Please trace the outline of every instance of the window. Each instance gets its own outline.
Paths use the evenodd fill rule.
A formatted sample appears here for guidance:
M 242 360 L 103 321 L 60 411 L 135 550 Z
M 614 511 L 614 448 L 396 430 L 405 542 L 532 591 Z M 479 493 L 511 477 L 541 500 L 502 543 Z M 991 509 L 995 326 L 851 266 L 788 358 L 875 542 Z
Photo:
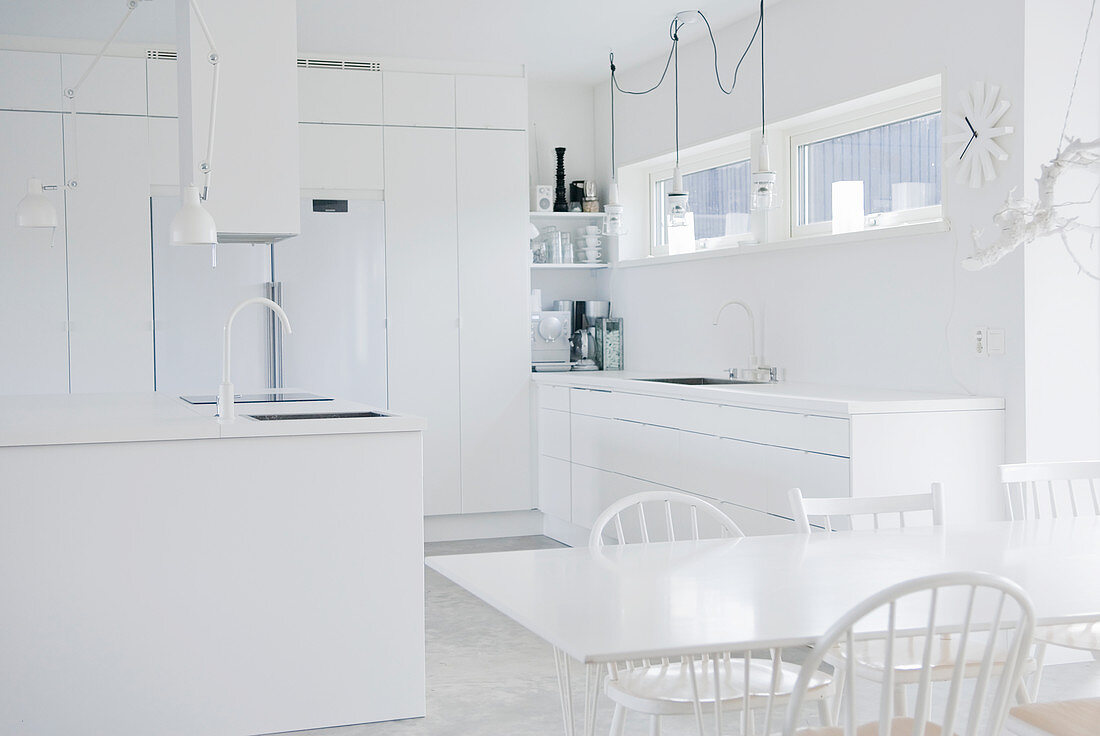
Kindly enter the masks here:
M 651 175 L 651 198 L 650 209 L 653 255 L 675 254 L 734 245 L 750 231 L 749 208 L 750 164 L 748 158 L 715 164 L 713 159 L 707 164 L 697 163 L 693 171 L 682 165 L 684 189 L 688 192 L 688 223 L 686 227 L 669 229 L 665 224 L 665 199 L 672 182 L 672 172 L 666 169 Z
M 896 225 L 941 218 L 941 116 L 937 100 L 908 106 L 892 112 L 815 130 L 791 137 L 794 199 L 791 210 L 791 236 L 820 234 L 831 232 L 833 182 L 862 180 L 864 223 L 867 228 Z

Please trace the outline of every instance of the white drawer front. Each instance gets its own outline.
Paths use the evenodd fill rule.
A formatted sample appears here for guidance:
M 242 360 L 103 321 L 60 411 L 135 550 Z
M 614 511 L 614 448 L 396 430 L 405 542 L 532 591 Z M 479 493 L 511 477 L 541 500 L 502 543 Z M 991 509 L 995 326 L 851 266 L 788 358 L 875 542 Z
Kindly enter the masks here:
M 712 428 L 699 428 L 728 438 L 847 457 L 849 453 L 849 420 L 843 419 L 731 406 L 722 406 L 717 416 L 717 422 Z
M 540 385 L 537 392 L 538 396 L 539 407 L 569 412 L 570 408 L 570 389 L 567 387 Z
M 572 388 L 570 392 L 570 410 L 573 414 L 609 418 L 615 418 L 616 414 L 615 408 L 622 395 L 615 394 L 610 391 Z
M 566 412 L 541 408 L 538 412 L 538 446 L 540 455 L 568 461 L 570 457 L 570 415 Z
M 570 520 L 572 511 L 571 490 L 571 465 L 566 461 L 550 457 L 543 456 L 539 458 L 538 487 L 538 507 L 546 514 L 566 521 Z

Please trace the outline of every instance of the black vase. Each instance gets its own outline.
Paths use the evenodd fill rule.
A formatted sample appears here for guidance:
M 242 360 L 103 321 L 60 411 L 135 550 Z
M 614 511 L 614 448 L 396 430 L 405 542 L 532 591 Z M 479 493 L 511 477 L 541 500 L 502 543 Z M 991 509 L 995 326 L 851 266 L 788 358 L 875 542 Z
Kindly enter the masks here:
M 564 156 L 566 149 L 563 147 L 555 147 L 555 152 L 557 157 L 555 194 L 553 206 L 553 211 L 558 212 L 568 212 L 567 194 L 565 182 Z

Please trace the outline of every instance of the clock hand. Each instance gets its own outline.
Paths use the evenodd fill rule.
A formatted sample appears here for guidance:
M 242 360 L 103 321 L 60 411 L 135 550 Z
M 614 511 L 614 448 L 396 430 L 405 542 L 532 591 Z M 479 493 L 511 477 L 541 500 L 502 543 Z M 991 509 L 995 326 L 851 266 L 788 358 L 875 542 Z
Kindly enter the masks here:
M 977 137 L 977 133 L 972 131 L 972 136 L 960 154 L 959 159 L 962 160 L 970 146 L 974 141 Z
M 973 136 L 976 137 L 978 134 L 969 120 L 968 117 L 964 116 L 964 120 L 971 131 Z

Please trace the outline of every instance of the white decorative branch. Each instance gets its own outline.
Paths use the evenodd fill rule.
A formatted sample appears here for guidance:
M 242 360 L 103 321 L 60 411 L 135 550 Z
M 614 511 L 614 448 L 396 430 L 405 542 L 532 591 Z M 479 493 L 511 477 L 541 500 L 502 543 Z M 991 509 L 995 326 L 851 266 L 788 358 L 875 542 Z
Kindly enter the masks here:
M 1080 223 L 1076 217 L 1068 217 L 1061 214 L 1059 209 L 1079 203 L 1054 203 L 1055 184 L 1062 173 L 1072 169 L 1096 172 L 1100 176 L 1100 138 L 1088 142 L 1069 137 L 1064 146 L 1053 159 L 1041 167 L 1041 174 L 1037 182 L 1037 200 L 1031 201 L 1015 197 L 1015 190 L 1011 191 L 1005 205 L 992 217 L 1000 232 L 999 237 L 988 246 L 981 247 L 982 231 L 975 229 L 971 232 L 976 252 L 961 263 L 967 270 L 979 270 L 993 265 L 1020 246 L 1026 245 L 1040 238 L 1057 235 L 1061 238 L 1068 252 L 1082 273 L 1100 281 L 1100 275 L 1088 271 L 1070 249 L 1067 234 L 1075 230 L 1100 234 L 1100 225 Z

